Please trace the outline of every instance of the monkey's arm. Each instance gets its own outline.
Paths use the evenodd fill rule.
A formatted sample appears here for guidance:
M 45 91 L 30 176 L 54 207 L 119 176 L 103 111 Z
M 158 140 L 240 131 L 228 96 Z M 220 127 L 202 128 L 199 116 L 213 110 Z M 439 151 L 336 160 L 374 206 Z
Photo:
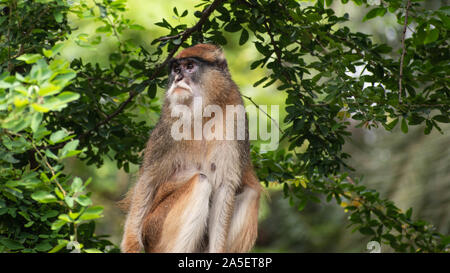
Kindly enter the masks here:
M 209 223 L 209 252 L 248 252 L 253 246 L 256 240 L 257 235 L 258 213 L 260 195 L 262 188 L 253 170 L 250 162 L 243 170 L 240 184 L 241 190 L 236 196 L 235 182 L 225 179 L 214 195 L 211 204 L 211 209 Z M 233 178 L 233 175 L 228 174 L 226 178 Z
M 210 215 L 208 223 L 209 245 L 208 252 L 226 252 L 226 241 L 234 206 L 236 189 L 241 185 L 241 169 L 239 163 L 239 152 L 236 146 L 236 143 L 225 141 L 217 145 L 209 161 L 213 162 L 217 168 L 215 170 L 212 175 L 212 179 L 214 187 L 210 208 Z
M 129 200 L 129 208 L 125 223 L 124 229 L 124 233 L 123 238 L 121 244 L 121 252 L 141 252 L 143 247 L 141 238 L 141 233 L 140 226 L 145 213 L 146 196 L 145 181 L 148 177 L 145 175 L 141 175 L 138 181 L 134 187 L 129 191 L 131 191 L 127 197 Z
M 135 185 L 127 195 L 125 205 L 128 205 L 128 212 L 125 223 L 124 229 L 124 233 L 121 245 L 122 252 L 139 252 L 143 249 L 142 236 L 142 222 L 145 215 L 149 210 L 152 205 L 154 196 L 158 190 L 160 185 L 166 181 L 172 168 L 169 164 L 164 164 L 166 157 L 165 158 L 166 150 L 162 149 L 160 144 L 166 142 L 162 125 L 158 123 L 153 130 L 144 153 L 144 158 L 143 163 L 139 172 L 139 178 Z
M 206 230 L 209 208 L 208 209 L 211 187 L 205 175 L 196 173 L 189 180 L 169 181 L 163 184 L 158 191 L 154 203 L 150 212 L 144 217 L 142 234 L 144 246 L 146 252 L 199 252 L 202 250 L 204 235 Z
M 209 253 L 219 253 L 226 252 L 226 241 L 231 219 L 233 213 L 233 209 L 235 200 L 235 189 L 229 185 L 221 185 L 213 195 L 212 201 L 211 205 L 210 216 L 208 223 L 209 237 Z
M 253 171 L 251 166 L 248 166 L 244 171 L 242 179 L 243 187 L 242 191 L 236 195 L 233 215 L 230 222 L 230 226 L 227 238 L 226 246 L 226 252 L 247 252 L 251 250 L 257 238 L 258 214 L 259 203 L 260 195 L 262 188 L 256 176 Z

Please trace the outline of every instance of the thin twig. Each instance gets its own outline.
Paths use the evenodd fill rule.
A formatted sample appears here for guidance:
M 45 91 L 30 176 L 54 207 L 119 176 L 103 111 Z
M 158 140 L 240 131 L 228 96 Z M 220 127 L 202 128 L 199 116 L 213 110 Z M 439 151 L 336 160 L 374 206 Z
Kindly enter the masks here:
M 270 23 L 267 19 L 266 17 L 264 21 L 264 26 L 270 38 L 270 42 L 274 49 L 275 54 L 277 58 L 278 62 L 281 67 L 283 67 L 282 62 L 282 53 L 276 42 L 274 38 L 274 36 L 269 25 Z M 291 82 L 292 80 L 290 76 L 283 70 L 282 69 L 282 74 L 288 82 Z
M 274 38 L 274 36 L 269 25 L 267 18 L 264 21 L 264 25 L 268 34 L 270 38 L 271 43 L 274 48 L 274 51 L 277 57 L 279 63 L 282 64 L 282 53 L 280 49 L 278 47 Z
M 111 25 L 114 35 L 118 41 L 119 42 L 119 46 L 122 50 L 123 45 L 122 40 L 121 42 L 120 35 L 118 33 L 117 29 L 115 25 L 109 17 L 110 16 L 106 15 L 106 18 L 110 25 Z
M 160 42 L 169 40 L 176 39 L 180 37 L 184 34 L 184 30 L 183 32 L 181 32 L 175 35 L 168 36 L 164 36 L 157 39 L 156 40 Z
M 270 115 L 260 108 L 260 106 L 254 102 L 252 98 L 248 96 L 244 95 L 241 94 L 241 96 L 247 99 L 253 104 L 254 104 L 259 111 L 263 112 L 266 116 L 272 120 L 282 134 L 286 133 L 282 130 L 277 121 L 273 119 Z
M 162 37 L 157 39 L 157 41 L 165 41 L 180 38 L 181 36 L 181 42 L 176 46 L 177 50 L 182 43 L 182 42 L 186 40 L 193 32 L 200 30 L 202 26 L 210 15 L 224 0 L 215 0 L 212 4 L 203 10 L 202 15 L 199 20 L 193 27 L 189 28 L 175 35 L 167 36 Z
M 8 23 L 7 35 L 8 49 L 8 57 L 7 68 L 9 72 L 12 72 L 11 54 L 11 43 L 10 36 L 11 20 L 12 6 L 9 6 Z
M 406 32 L 408 25 L 408 15 L 411 2 L 408 0 L 407 4 L 405 8 L 405 15 L 404 26 L 402 36 L 401 47 L 402 45 L 402 52 L 400 62 L 399 82 L 399 103 L 402 103 L 402 87 L 403 71 L 403 67 L 405 52 L 405 40 Z
M 36 146 L 33 140 L 34 139 L 29 139 L 30 142 L 33 147 L 33 148 L 38 154 L 44 162 L 45 164 L 52 174 L 52 177 L 55 177 L 55 172 L 53 168 L 49 163 L 47 159 L 40 151 Z M 57 180 L 54 180 L 60 190 L 63 194 L 65 197 L 66 193 L 65 190 L 63 188 Z M 14 133 L 14 132 L 8 130 L 7 133 L 8 134 L 9 134 L 21 137 L 25 139 L 28 139 L 22 135 L 18 133 Z
M 115 36 L 119 43 L 119 50 L 122 50 L 124 45 L 123 44 L 120 38 L 120 36 L 117 30 L 116 26 L 113 22 L 109 17 L 108 13 L 107 11 L 104 17 L 107 20 L 113 31 L 113 35 Z M 102 5 L 96 1 L 93 2 L 101 9 L 101 7 L 104 7 L 106 11 L 107 9 L 107 7 Z

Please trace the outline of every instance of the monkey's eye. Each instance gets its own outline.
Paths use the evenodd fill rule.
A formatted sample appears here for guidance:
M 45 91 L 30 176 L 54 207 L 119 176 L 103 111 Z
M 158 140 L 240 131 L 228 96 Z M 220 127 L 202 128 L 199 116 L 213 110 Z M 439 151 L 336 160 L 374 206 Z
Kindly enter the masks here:
M 194 66 L 195 65 L 191 62 L 190 62 L 186 64 L 186 69 L 190 72 L 193 70 Z
M 177 65 L 175 66 L 174 66 L 172 70 L 174 71 L 172 72 L 176 72 L 174 73 L 179 74 L 181 71 L 180 67 Z

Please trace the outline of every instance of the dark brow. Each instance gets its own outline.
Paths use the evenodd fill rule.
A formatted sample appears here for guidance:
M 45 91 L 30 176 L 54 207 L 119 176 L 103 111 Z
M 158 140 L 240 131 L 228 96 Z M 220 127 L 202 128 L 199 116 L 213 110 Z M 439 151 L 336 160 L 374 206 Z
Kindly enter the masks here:
M 218 64 L 215 62 L 211 62 L 199 57 L 189 57 L 185 58 L 181 58 L 177 59 L 173 58 L 169 61 L 169 67 L 170 71 L 172 69 L 174 65 L 178 64 L 183 61 L 186 60 L 190 61 L 189 60 L 206 65 L 211 66 L 215 66 Z

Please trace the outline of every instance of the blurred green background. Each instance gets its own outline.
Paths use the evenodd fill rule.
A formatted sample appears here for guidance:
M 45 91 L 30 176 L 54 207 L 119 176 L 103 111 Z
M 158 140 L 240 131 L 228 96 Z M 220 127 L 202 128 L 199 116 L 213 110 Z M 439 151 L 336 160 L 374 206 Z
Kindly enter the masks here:
M 345 151 L 353 156 L 349 164 L 354 167 L 358 175 L 363 175 L 363 183 L 380 192 L 382 197 L 391 199 L 402 209 L 413 208 L 413 216 L 433 223 L 441 233 L 448 234 L 450 227 L 450 136 L 450 126 L 442 126 L 444 135 L 435 130 L 428 136 L 423 135 L 423 128 L 410 128 L 409 134 L 403 134 L 399 129 L 391 133 L 381 128 L 377 130 L 351 128 L 352 136 L 345 146 Z M 274 185 L 267 189 L 268 194 L 261 199 L 259 233 L 255 251 L 274 252 L 368 252 L 366 246 L 369 240 L 351 229 L 346 227 L 348 223 L 344 209 L 332 202 L 310 203 L 300 212 L 290 206 L 288 200 L 284 199 L 281 189 Z M 125 216 L 116 205 L 130 186 L 136 181 L 138 166 L 131 166 L 129 174 L 117 168 L 114 161 L 106 158 L 103 167 L 87 166 L 79 160 L 68 160 L 66 171 L 84 179 L 94 178 L 90 188 L 93 194 L 94 203 L 104 206 L 104 217 L 97 222 L 97 234 L 109 234 L 111 241 L 119 245 L 121 238 Z M 253 87 L 253 83 L 265 75 L 264 69 L 249 70 L 250 65 L 260 54 L 248 43 L 243 47 L 238 46 L 239 34 L 224 33 L 229 42 L 224 48 L 233 78 L 244 95 L 251 97 L 256 103 L 266 105 L 280 105 L 280 123 L 283 128 L 285 95 L 273 86 L 265 89 Z M 143 26 L 146 30 L 130 30 L 125 32 L 126 38 L 152 52 L 151 40 L 165 34 L 164 30 L 153 24 L 164 18 L 170 22 L 179 20 L 173 16 L 172 8 L 176 6 L 178 10 L 193 10 L 192 0 L 164 0 L 160 1 L 128 0 L 126 17 Z M 400 28 L 394 15 L 387 13 L 383 18 L 379 18 L 363 23 L 362 18 L 367 13 L 367 9 L 349 4 L 342 6 L 339 1 L 334 1 L 332 8 L 339 14 L 349 13 L 350 21 L 345 24 L 354 31 L 372 34 L 375 41 L 388 43 L 393 48 L 400 48 Z M 114 37 L 103 37 L 102 43 L 94 49 L 81 48 L 74 43 L 66 45 L 63 55 L 70 60 L 81 55 L 85 61 L 107 66 L 109 54 L 118 49 Z M 98 26 L 94 21 L 72 19 L 72 24 L 78 29 L 72 33 L 73 38 L 82 33 L 93 34 Z M 153 124 L 157 121 L 157 115 L 143 112 L 139 118 Z M 442 5 L 446 5 L 448 1 L 430 0 L 426 2 L 427 8 L 436 8 Z M 194 25 L 196 21 L 191 12 L 182 21 L 190 26 Z M 160 104 L 164 90 L 157 90 Z M 382 245 L 382 252 L 391 252 L 388 247 Z M 305 5 L 311 4 L 304 0 Z

